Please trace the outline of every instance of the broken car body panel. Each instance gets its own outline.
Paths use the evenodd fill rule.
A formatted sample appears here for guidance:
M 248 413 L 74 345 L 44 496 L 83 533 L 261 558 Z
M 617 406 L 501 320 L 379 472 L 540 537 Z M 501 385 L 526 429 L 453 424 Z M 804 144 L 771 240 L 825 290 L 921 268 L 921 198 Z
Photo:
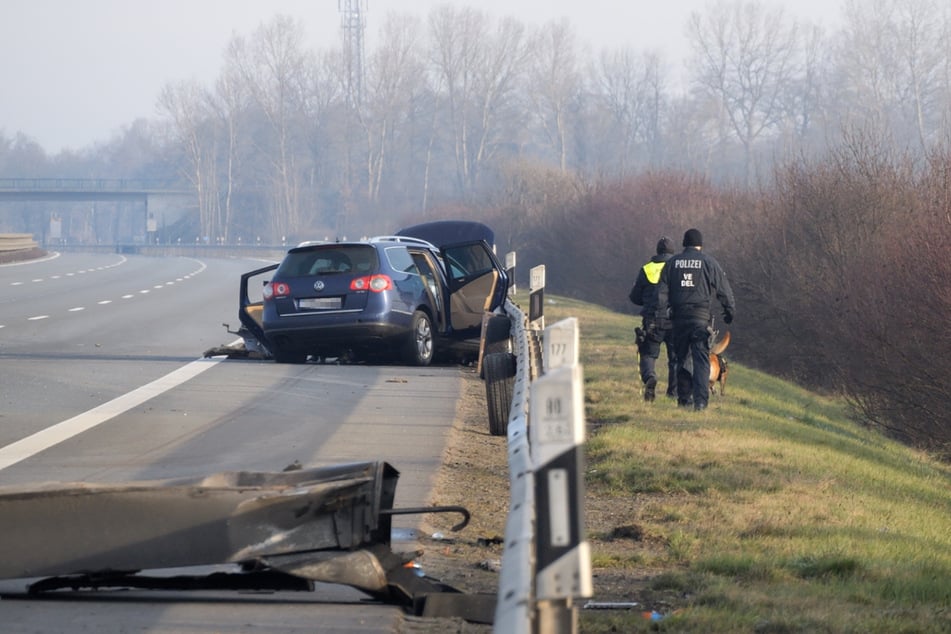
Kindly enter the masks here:
M 389 544 L 392 506 L 398 472 L 386 463 L 374 462 L 277 473 L 240 472 L 215 474 L 201 479 L 108 484 L 60 483 L 0 488 L 0 578 L 25 578 L 89 573 L 97 571 L 129 571 L 233 563 L 249 563 L 266 557 L 326 551 L 355 551 L 372 545 Z M 314 560 L 328 560 L 326 553 L 314 556 Z

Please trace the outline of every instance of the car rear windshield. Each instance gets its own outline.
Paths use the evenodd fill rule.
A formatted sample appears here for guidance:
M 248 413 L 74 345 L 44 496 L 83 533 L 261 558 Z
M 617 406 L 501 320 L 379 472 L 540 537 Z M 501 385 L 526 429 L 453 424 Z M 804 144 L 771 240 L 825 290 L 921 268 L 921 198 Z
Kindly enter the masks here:
M 378 259 L 376 250 L 368 245 L 349 245 L 331 244 L 292 250 L 288 253 L 275 274 L 281 277 L 296 277 L 335 274 L 339 273 L 368 274 L 378 270 Z

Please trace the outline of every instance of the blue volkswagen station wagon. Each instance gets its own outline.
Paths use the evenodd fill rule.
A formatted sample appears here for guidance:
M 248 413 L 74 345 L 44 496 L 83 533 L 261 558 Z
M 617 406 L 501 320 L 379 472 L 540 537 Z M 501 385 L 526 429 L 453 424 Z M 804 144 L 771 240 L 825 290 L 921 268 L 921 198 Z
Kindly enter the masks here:
M 282 363 L 304 363 L 309 357 L 318 360 L 333 358 L 372 362 L 396 360 L 412 365 L 428 365 L 435 356 L 477 357 L 483 314 L 501 309 L 508 289 L 507 275 L 493 252 L 494 234 L 486 225 L 464 221 L 443 221 L 407 227 L 391 235 L 355 241 L 304 243 L 288 251 L 279 265 L 273 265 L 242 276 L 240 317 L 243 325 L 275 360 Z M 247 277 L 272 270 L 274 274 L 264 285 L 261 303 L 248 301 Z

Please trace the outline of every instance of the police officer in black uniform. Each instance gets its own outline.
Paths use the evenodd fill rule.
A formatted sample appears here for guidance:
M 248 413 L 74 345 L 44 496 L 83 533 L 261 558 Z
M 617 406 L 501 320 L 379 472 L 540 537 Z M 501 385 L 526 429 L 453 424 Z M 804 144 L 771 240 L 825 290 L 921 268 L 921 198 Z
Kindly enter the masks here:
M 673 342 L 677 365 L 677 396 L 679 406 L 688 406 L 692 400 L 695 411 L 706 409 L 709 398 L 709 360 L 713 299 L 722 305 L 724 323 L 731 324 L 735 313 L 735 303 L 733 293 L 723 269 L 712 256 L 702 253 L 702 233 L 693 227 L 685 232 L 683 240 L 684 251 L 670 259 L 664 267 L 658 285 L 656 316 L 671 316 L 673 327 Z
M 657 285 L 666 262 L 675 254 L 674 242 L 669 237 L 661 237 L 657 244 L 656 254 L 641 267 L 635 282 L 629 294 L 629 299 L 636 305 L 641 306 L 642 326 L 636 330 L 636 343 L 639 355 L 639 370 L 641 379 L 644 385 L 644 399 L 649 402 L 654 400 L 657 377 L 655 370 L 655 363 L 660 353 L 662 343 L 666 346 L 668 365 L 668 375 L 667 396 L 672 397 L 676 394 L 676 363 L 672 342 L 671 321 L 665 316 L 655 317 L 657 300 Z

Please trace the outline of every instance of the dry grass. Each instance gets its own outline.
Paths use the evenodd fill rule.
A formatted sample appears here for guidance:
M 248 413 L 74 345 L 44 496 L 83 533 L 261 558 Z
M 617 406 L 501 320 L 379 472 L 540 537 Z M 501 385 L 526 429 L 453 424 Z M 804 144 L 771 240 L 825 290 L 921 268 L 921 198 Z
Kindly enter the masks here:
M 951 470 L 947 465 L 883 438 L 851 421 L 844 402 L 820 397 L 742 366 L 742 359 L 731 359 L 727 396 L 713 398 L 706 413 L 680 409 L 664 398 L 649 404 L 641 399 L 633 341 L 634 317 L 561 298 L 553 298 L 545 306 L 547 324 L 569 316 L 579 318 L 588 420 L 586 526 L 592 550 L 596 602 L 637 602 L 631 610 L 581 610 L 581 632 L 951 632 Z M 434 544 L 427 557 L 438 577 L 469 591 L 492 591 L 497 578 L 482 566 L 500 557 L 499 545 L 485 542 L 503 531 L 507 487 L 504 439 L 488 436 L 480 382 L 473 376 L 464 421 L 457 422 L 439 490 L 439 503 L 467 505 L 473 513 L 475 531 L 448 544 Z M 643 612 L 658 612 L 660 620 L 645 619 Z

